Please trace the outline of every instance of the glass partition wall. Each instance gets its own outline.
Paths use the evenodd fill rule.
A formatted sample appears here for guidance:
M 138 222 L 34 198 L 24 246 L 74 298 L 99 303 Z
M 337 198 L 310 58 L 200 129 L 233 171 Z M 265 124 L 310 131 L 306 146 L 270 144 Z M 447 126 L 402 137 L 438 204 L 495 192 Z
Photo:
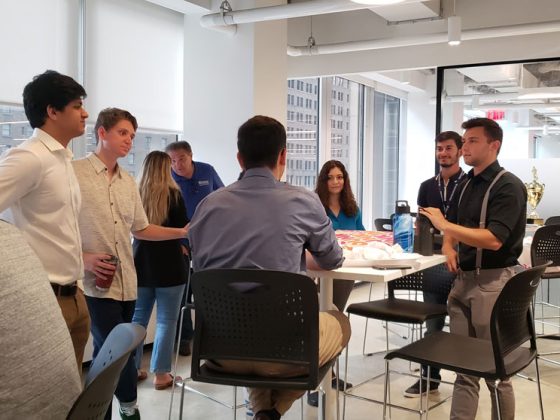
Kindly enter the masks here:
M 441 80 L 439 95 L 441 117 L 439 123 L 440 131 L 459 129 L 462 121 L 474 117 L 487 117 L 497 121 L 503 129 L 506 137 L 512 140 L 504 143 L 503 157 L 511 158 L 560 157 L 560 150 L 557 146 L 560 139 L 560 60 L 554 60 L 508 63 L 445 68 L 439 69 Z
M 438 68 L 437 124 L 438 132 L 449 130 L 461 131 L 461 123 L 465 120 L 476 117 L 486 117 L 497 121 L 504 131 L 504 140 L 498 158 L 501 165 L 514 173 L 525 182 L 529 182 L 533 179 L 532 168 L 536 167 L 540 181 L 545 183 L 545 193 L 537 211 L 544 218 L 560 214 L 560 200 L 555 197 L 555 193 L 560 187 L 557 174 L 557 168 L 560 163 L 560 58 L 551 59 L 470 65 Z

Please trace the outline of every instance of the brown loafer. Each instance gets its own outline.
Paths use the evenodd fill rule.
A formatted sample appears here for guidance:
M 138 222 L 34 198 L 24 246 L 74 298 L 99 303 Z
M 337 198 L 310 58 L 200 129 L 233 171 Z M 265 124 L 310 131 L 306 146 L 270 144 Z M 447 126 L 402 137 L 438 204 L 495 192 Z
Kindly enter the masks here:
M 142 381 L 147 379 L 148 375 L 147 371 L 143 370 L 138 370 L 138 375 L 137 377 L 138 381 Z
M 169 374 L 169 380 L 165 382 L 161 383 L 155 383 L 154 381 L 154 388 L 157 390 L 164 390 L 172 386 L 175 380 L 175 383 L 183 381 L 181 380 L 183 379 L 179 376 L 174 377 L 173 375 Z

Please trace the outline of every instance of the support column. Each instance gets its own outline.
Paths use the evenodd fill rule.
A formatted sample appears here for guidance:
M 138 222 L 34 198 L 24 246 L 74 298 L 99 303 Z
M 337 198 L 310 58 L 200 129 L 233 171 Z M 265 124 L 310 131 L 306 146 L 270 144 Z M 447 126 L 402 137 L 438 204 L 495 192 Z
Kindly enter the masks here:
M 271 116 L 285 124 L 287 108 L 287 24 L 286 20 L 239 25 L 236 34 L 232 36 L 214 30 L 202 28 L 199 22 L 200 16 L 185 15 L 184 92 L 184 138 L 192 144 L 194 160 L 204 161 L 213 165 L 226 185 L 236 180 L 240 171 L 236 156 L 237 150 L 236 141 L 237 129 L 246 120 L 256 114 Z M 231 1 L 232 7 L 251 7 L 247 1 Z M 272 1 L 269 4 L 281 4 L 286 2 Z M 259 8 L 264 5 L 259 0 Z

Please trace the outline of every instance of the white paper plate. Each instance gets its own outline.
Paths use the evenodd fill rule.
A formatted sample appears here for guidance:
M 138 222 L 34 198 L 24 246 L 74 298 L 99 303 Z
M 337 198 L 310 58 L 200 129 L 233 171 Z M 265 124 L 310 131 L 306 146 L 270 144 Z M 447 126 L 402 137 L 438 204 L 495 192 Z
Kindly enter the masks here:
M 373 263 L 372 264 L 372 260 L 360 259 L 352 259 L 346 258 L 343 263 L 343 267 L 372 267 Z
M 408 265 L 413 266 L 417 259 L 421 257 L 421 254 L 411 253 L 409 254 L 400 254 L 398 258 L 386 259 L 345 259 L 343 266 L 348 267 L 367 267 L 378 266 L 390 268 L 391 267 L 405 266 Z

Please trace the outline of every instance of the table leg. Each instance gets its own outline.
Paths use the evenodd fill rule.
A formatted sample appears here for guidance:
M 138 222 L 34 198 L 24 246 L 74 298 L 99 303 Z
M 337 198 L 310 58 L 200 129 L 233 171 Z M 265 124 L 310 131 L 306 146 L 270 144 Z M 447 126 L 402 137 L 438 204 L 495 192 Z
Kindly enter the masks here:
M 320 385 L 320 389 L 324 392 L 324 398 L 319 398 L 318 420 L 333 420 L 336 416 L 336 392 L 331 388 L 332 378 L 332 372 L 329 370 Z M 333 278 L 320 278 L 320 289 L 319 302 L 321 311 L 326 311 L 333 308 Z

